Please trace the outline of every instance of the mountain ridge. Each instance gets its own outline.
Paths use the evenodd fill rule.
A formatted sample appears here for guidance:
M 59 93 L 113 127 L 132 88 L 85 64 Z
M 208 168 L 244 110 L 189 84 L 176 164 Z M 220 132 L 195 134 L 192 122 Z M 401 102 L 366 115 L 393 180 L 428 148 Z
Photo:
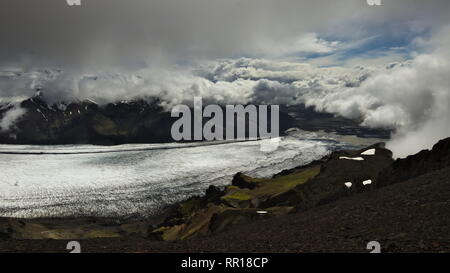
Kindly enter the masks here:
M 100 105 L 91 100 L 87 100 L 62 104 L 63 103 L 48 105 L 40 93 L 33 97 L 25 100 L 18 104 L 25 112 L 11 127 L 8 131 L 0 131 L 0 143 L 7 144 L 33 144 L 42 145 L 77 144 L 112 145 L 139 143 L 165 143 L 174 142 L 171 133 L 172 125 L 178 118 L 172 117 L 170 111 L 161 106 L 161 101 L 157 98 L 138 99 Z M 293 126 L 293 119 L 286 113 L 280 110 L 280 128 L 281 134 Z M 7 104 L 0 108 L 0 119 L 6 116 L 7 112 L 18 106 Z M 222 129 L 226 134 L 226 125 Z M 207 118 L 203 118 L 203 122 L 207 121 Z M 236 133 L 237 123 L 234 127 Z M 223 120 L 226 124 L 226 116 Z M 191 111 L 192 116 L 194 111 Z

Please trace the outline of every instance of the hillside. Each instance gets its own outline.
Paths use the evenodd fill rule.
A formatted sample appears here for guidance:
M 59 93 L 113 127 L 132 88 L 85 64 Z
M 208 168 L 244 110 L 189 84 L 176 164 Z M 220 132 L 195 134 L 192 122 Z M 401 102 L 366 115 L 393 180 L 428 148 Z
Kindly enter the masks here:
M 369 241 L 379 241 L 384 252 L 447 252 L 450 248 L 450 178 L 450 138 L 438 142 L 431 151 L 423 151 L 404 159 L 392 160 L 390 151 L 377 144 L 358 151 L 339 151 L 311 164 L 284 171 L 268 179 L 256 179 L 238 173 L 230 186 L 222 190 L 210 187 L 205 195 L 174 204 L 160 225 L 154 226 L 148 221 L 123 222 L 105 219 L 40 219 L 32 220 L 0 219 L 0 234 L 3 239 L 0 243 L 1 251 L 65 251 L 63 244 L 69 239 L 79 239 L 85 252 L 331 252 L 367 252 L 366 245 Z

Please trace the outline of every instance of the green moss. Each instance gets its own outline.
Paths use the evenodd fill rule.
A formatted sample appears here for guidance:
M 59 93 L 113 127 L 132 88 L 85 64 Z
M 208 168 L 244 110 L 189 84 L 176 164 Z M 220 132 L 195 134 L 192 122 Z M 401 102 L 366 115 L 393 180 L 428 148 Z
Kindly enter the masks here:
M 236 186 L 232 185 L 230 185 L 226 187 L 227 191 L 239 190 L 240 188 Z
M 249 191 L 245 189 L 242 190 L 238 191 L 234 193 L 228 194 L 222 197 L 221 199 L 223 200 L 227 200 L 231 199 L 243 201 L 250 200 L 252 199 L 252 196 L 248 194 L 244 193 L 244 191 Z
M 306 182 L 310 179 L 316 176 L 320 171 L 320 167 L 318 166 L 303 170 L 299 172 L 290 174 L 285 176 L 280 176 L 273 179 L 270 179 L 266 181 L 258 188 L 254 190 L 257 195 L 270 195 L 282 193 L 287 191 L 297 186 Z
M 176 226 L 169 226 L 171 227 L 164 226 L 156 229 L 151 232 L 157 234 L 158 234 L 162 240 L 166 241 L 170 241 L 177 240 L 178 238 L 178 236 L 184 225 L 178 225 Z
M 241 174 L 240 177 L 242 179 L 246 182 L 251 183 L 259 183 L 264 182 L 268 179 L 260 178 L 255 178 L 245 175 L 246 174 Z
M 277 195 L 286 192 L 300 184 L 302 184 L 314 177 L 320 172 L 320 166 L 309 168 L 301 171 L 287 175 L 274 178 L 267 179 L 259 178 L 252 178 L 245 176 L 246 181 L 258 182 L 260 186 L 252 190 L 248 189 L 233 188 L 230 192 L 221 198 L 222 200 L 227 201 L 237 200 L 242 201 L 250 200 L 256 198 L 262 199 Z
M 106 238 L 119 237 L 119 235 L 118 233 L 111 230 L 93 230 L 89 232 L 88 232 L 86 236 L 86 238 Z

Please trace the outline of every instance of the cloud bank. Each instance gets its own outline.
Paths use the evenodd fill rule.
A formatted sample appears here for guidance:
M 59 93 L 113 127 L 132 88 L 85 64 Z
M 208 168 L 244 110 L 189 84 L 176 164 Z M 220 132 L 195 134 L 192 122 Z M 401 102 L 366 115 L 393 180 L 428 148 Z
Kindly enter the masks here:
M 227 58 L 231 56 L 254 55 L 277 56 L 294 52 L 329 53 L 335 49 L 339 40 L 356 40 L 375 35 L 403 36 L 408 31 L 419 32 L 447 20 L 450 3 L 445 0 L 422 1 L 418 0 L 385 0 L 383 7 L 376 8 L 368 6 L 364 0 L 317 1 L 305 0 L 136 0 L 85 0 L 82 7 L 69 7 L 64 0 L 2 0 L 0 6 L 0 66 L 15 66 L 23 69 L 57 67 L 66 70 L 77 70 L 94 72 L 106 69 L 126 70 L 150 66 L 157 67 L 178 62 L 203 59 Z
M 424 148 L 428 148 L 439 139 L 450 135 L 450 126 L 445 125 L 450 113 L 448 109 L 450 102 L 450 55 L 448 47 L 450 36 L 449 23 L 450 2 L 445 0 L 419 1 L 414 0 L 384 1 L 383 7 L 370 7 L 362 0 L 324 1 L 274 0 L 189 0 L 185 1 L 167 0 L 138 1 L 100 0 L 83 1 L 83 7 L 68 7 L 64 1 L 48 0 L 33 1 L 21 0 L 4 0 L 0 5 L 0 103 L 6 101 L 16 102 L 33 95 L 39 89 L 44 91 L 45 98 L 51 103 L 89 98 L 102 103 L 152 96 L 159 97 L 167 108 L 179 103 L 189 103 L 194 96 L 202 96 L 205 103 L 234 104 L 257 103 L 288 104 L 304 103 L 321 111 L 332 113 L 359 120 L 363 126 L 395 128 L 396 132 L 388 146 L 400 157 Z M 21 112 L 14 107 L 1 121 L 1 129 L 8 129 Z

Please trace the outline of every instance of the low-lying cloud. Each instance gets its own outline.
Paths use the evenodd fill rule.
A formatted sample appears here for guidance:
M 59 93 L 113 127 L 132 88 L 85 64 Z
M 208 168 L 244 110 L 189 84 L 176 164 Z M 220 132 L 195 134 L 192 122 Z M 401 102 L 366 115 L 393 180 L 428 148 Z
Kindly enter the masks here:
M 450 128 L 447 124 L 450 116 L 450 53 L 448 47 L 450 36 L 448 21 L 449 1 L 385 1 L 384 7 L 368 7 L 364 1 L 350 0 L 341 1 L 257 0 L 240 1 L 198 0 L 183 1 L 167 0 L 141 1 L 99 0 L 84 1 L 81 8 L 68 7 L 64 1 L 43 0 L 39 1 L 7 0 L 0 5 L 0 103 L 7 101 L 16 102 L 33 95 L 40 89 L 49 103 L 88 99 L 103 103 L 146 97 L 158 97 L 167 108 L 180 103 L 189 104 L 193 97 L 202 97 L 205 103 L 230 104 L 262 103 L 267 104 L 305 104 L 319 110 L 358 120 L 365 126 L 379 128 L 392 128 L 396 131 L 388 145 L 398 157 L 429 147 L 439 139 L 450 136 Z M 386 53 L 377 59 L 363 54 L 347 60 L 340 55 L 345 49 L 362 47 L 366 41 L 378 36 L 395 37 L 413 35 L 419 35 L 411 43 L 415 50 L 408 56 L 400 55 L 395 58 L 389 54 L 402 50 L 381 47 Z M 23 109 L 15 107 L 5 114 L 0 124 L 1 130 L 9 130 L 14 122 L 23 114 Z
M 7 132 L 8 132 L 17 121 L 19 119 L 26 113 L 26 110 L 22 108 L 19 106 L 15 106 L 7 111 L 4 115 L 0 120 L 0 131 Z
M 107 73 L 95 75 L 70 74 L 63 72 L 43 71 L 17 76 L 4 76 L 3 85 L 9 85 L 10 96 L 33 95 L 33 88 L 42 88 L 46 97 L 53 102 L 89 98 L 101 103 L 145 97 L 159 97 L 168 108 L 176 104 L 189 103 L 193 97 L 203 97 L 205 102 L 224 104 L 266 103 L 281 104 L 295 104 L 304 103 L 320 111 L 338 114 L 348 118 L 360 120 L 362 125 L 377 128 L 393 128 L 397 131 L 388 145 L 395 152 L 396 156 L 404 156 L 422 148 L 428 148 L 438 140 L 450 135 L 450 128 L 447 124 L 450 113 L 448 106 L 450 102 L 450 55 L 446 45 L 450 35 L 446 29 L 431 41 L 434 48 L 431 52 L 418 55 L 411 60 L 400 63 L 387 64 L 386 66 L 320 67 L 306 63 L 284 62 L 248 58 L 224 60 L 204 63 L 194 68 L 175 68 L 171 70 L 159 70 L 145 69 L 137 70 L 132 73 Z M 2 121 L 2 129 L 6 130 L 21 112 L 19 108 L 9 112 Z

